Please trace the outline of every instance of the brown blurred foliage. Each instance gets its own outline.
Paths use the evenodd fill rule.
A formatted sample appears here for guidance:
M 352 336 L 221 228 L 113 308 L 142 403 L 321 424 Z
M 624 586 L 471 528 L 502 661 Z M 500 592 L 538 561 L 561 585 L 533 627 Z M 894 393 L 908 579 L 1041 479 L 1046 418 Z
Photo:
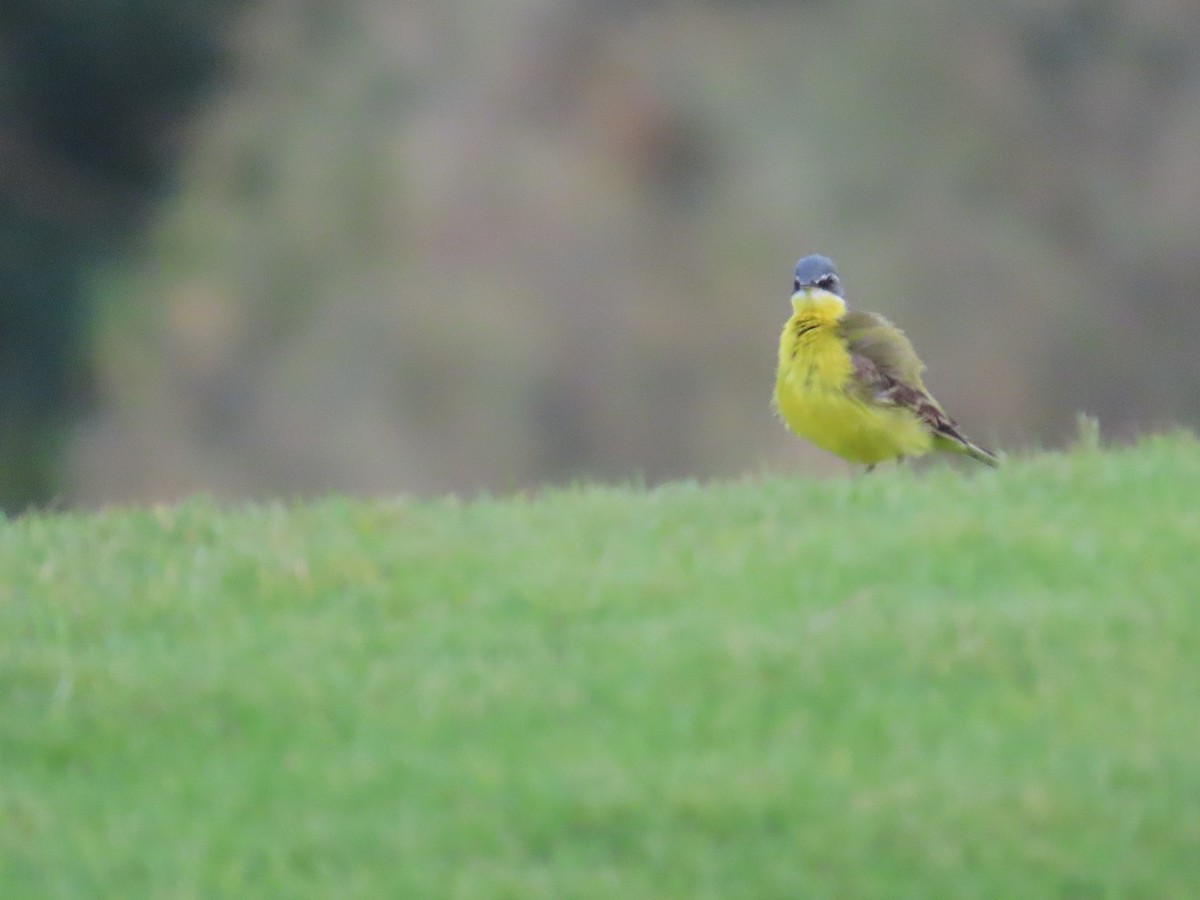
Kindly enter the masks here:
M 222 496 L 517 488 L 546 481 L 727 476 L 766 467 L 828 472 L 835 464 L 785 433 L 768 410 L 777 331 L 786 317 L 791 265 L 800 254 L 819 250 L 838 260 L 852 303 L 884 312 L 905 327 L 930 366 L 928 385 L 978 440 L 1012 449 L 1061 441 L 1084 409 L 1115 435 L 1200 418 L 1200 372 L 1192 345 L 1200 323 L 1200 8 L 1185 0 L 1022 2 L 679 2 L 356 0 L 330 5 L 268 0 L 241 27 L 238 70 L 191 129 L 180 192 L 153 227 L 135 263 L 99 278 L 98 363 L 103 401 L 74 441 L 72 497 L 87 503 L 175 496 L 201 488 Z

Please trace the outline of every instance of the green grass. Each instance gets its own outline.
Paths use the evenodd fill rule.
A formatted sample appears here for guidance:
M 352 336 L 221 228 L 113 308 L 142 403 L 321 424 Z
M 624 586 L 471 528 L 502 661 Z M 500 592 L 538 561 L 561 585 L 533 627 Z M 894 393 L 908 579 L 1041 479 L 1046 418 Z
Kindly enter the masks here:
M 1193 897 L 1200 868 L 1200 443 L 1178 434 L 1120 448 L 1012 459 L 1003 471 L 895 471 L 828 483 L 773 477 L 706 486 L 675 484 L 651 491 L 589 487 L 471 502 L 349 501 L 223 509 L 203 499 L 165 508 L 26 517 L 0 526 L 0 896 L 8 897 L 961 897 Z

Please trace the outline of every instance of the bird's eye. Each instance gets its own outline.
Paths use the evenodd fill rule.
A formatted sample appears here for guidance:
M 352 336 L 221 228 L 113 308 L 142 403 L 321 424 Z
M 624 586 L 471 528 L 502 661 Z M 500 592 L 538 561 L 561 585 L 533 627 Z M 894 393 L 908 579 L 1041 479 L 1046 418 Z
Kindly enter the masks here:
M 823 276 L 817 281 L 817 285 L 824 290 L 833 292 L 836 288 L 838 283 L 837 277 L 831 274 Z
M 801 288 L 801 283 L 799 277 L 794 280 L 794 291 L 799 291 Z

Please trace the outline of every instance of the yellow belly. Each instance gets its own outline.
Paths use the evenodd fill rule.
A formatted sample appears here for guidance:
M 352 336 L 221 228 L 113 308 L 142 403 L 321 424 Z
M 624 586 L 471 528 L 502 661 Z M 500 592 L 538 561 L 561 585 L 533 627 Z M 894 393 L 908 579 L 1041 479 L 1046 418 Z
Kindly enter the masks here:
M 792 379 L 777 387 L 777 406 L 780 416 L 792 431 L 816 445 L 851 462 L 869 465 L 904 456 L 920 456 L 932 450 L 932 438 L 912 414 L 901 410 L 868 406 L 841 393 L 836 394 L 795 386 Z
M 889 406 L 867 404 L 846 390 L 852 373 L 852 365 L 844 344 L 824 328 L 806 334 L 804 342 L 785 341 L 781 348 L 775 391 L 775 405 L 780 416 L 792 431 L 816 445 L 851 462 L 870 465 L 903 456 L 920 456 L 932 450 L 932 437 L 923 424 L 910 410 Z

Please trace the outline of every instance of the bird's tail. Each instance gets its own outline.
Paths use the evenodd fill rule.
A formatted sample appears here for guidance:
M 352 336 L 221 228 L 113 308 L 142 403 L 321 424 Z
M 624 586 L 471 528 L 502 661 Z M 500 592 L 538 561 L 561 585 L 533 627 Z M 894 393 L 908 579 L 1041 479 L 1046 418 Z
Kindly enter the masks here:
M 989 466 L 995 468 L 1000 467 L 1000 461 L 992 452 L 981 447 L 968 440 L 961 447 L 961 451 L 972 458 Z
M 951 434 L 943 433 L 937 436 L 938 442 L 943 449 L 962 454 L 970 457 L 993 468 L 997 468 L 1001 465 L 999 459 L 990 451 L 974 443 L 958 432 Z
M 962 434 L 952 422 L 947 421 L 941 423 L 935 435 L 935 441 L 942 449 L 966 455 L 993 468 L 997 468 L 1001 465 L 999 459 L 990 451 L 976 444 Z

